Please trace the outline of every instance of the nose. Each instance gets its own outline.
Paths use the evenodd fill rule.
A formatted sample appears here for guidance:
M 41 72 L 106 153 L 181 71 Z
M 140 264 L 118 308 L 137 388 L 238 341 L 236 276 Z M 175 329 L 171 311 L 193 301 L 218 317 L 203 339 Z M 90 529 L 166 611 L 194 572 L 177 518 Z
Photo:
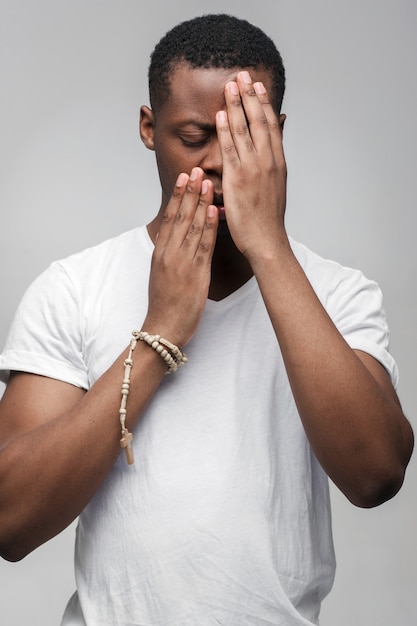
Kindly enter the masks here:
M 207 148 L 202 161 L 200 165 L 206 174 L 207 175 L 215 175 L 221 178 L 222 174 L 222 160 L 220 148 L 218 140 L 216 135 L 214 135 L 207 144 Z

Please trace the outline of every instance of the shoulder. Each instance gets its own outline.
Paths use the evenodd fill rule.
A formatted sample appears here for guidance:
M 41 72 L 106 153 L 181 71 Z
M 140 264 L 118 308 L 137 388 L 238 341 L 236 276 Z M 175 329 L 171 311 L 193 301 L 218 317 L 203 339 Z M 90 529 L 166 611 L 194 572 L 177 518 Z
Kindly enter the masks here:
M 320 276 L 324 275 L 328 276 L 333 274 L 336 276 L 343 276 L 354 275 L 358 277 L 362 275 L 362 272 L 358 269 L 345 266 L 335 260 L 324 257 L 320 255 L 303 244 L 289 237 L 291 247 L 300 264 L 306 272 L 312 275 L 313 278 L 316 275 Z
M 344 296 L 351 298 L 353 294 L 365 291 L 380 298 L 380 290 L 376 281 L 365 276 L 363 272 L 359 269 L 346 266 L 334 260 L 323 257 L 313 251 L 303 244 L 290 238 L 291 247 L 298 261 L 303 269 L 319 298 L 325 306 L 329 305 L 335 300 L 340 304 L 341 300 Z
M 347 267 L 335 261 L 322 257 L 300 243 L 290 239 L 293 251 L 321 302 L 336 326 L 349 345 L 354 349 L 360 350 L 369 354 L 382 363 L 390 375 L 394 385 L 398 383 L 398 373 L 396 364 L 389 352 L 389 330 L 383 303 L 383 294 L 377 282 L 368 278 L 358 269 Z
M 19 305 L 16 317 L 27 316 L 29 311 L 46 318 L 57 317 L 63 322 L 63 318 L 77 319 L 77 311 L 85 311 L 96 306 L 106 292 L 109 298 L 117 299 L 121 285 L 131 282 L 132 271 L 140 280 L 141 268 L 144 279 L 148 276 L 150 261 L 152 254 L 152 243 L 147 233 L 146 227 L 138 227 L 101 243 L 51 263 L 28 287 Z
M 146 226 L 140 226 L 66 257 L 53 261 L 30 285 L 29 290 L 47 289 L 51 295 L 56 287 L 61 292 L 66 289 L 76 292 L 93 293 L 98 291 L 105 284 L 109 285 L 123 278 L 128 278 L 134 269 L 139 274 L 141 270 L 148 274 L 153 250 L 153 245 L 147 232 Z
M 75 273 L 80 271 L 84 274 L 87 266 L 93 270 L 101 270 L 109 266 L 119 265 L 123 263 L 127 264 L 127 260 L 134 255 L 136 257 L 141 256 L 146 258 L 152 254 L 152 243 L 147 232 L 146 226 L 140 226 L 108 239 L 98 244 L 59 260 L 52 264 L 58 266 L 66 271 Z

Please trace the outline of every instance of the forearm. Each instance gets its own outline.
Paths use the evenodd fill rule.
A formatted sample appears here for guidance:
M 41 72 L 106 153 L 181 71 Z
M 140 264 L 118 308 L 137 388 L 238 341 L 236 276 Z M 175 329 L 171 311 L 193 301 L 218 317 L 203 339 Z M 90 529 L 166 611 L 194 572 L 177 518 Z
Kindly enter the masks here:
M 276 116 L 264 85 L 252 82 L 247 72 L 238 73 L 236 83 L 226 84 L 225 95 L 227 112 L 220 111 L 217 116 L 217 130 L 223 161 L 223 189 L 228 227 L 237 249 L 246 257 L 257 279 L 280 346 L 295 401 L 308 438 L 315 454 L 328 474 L 353 503 L 363 506 L 372 506 L 392 496 L 400 487 L 413 444 L 411 428 L 403 414 L 394 390 L 385 371 L 372 357 L 352 350 L 344 340 L 321 304 L 291 249 L 284 227 L 286 200 L 286 166 L 282 143 L 282 132 L 285 116 Z
M 119 418 L 127 349 L 85 395 L 71 385 L 27 374 L 18 374 L 9 382 L 0 406 L 0 552 L 5 558 L 19 559 L 64 528 L 81 512 L 100 486 L 120 453 L 121 424 Z M 197 329 L 206 302 L 210 280 L 211 261 L 217 233 L 217 212 L 213 204 L 213 184 L 203 178 L 203 169 L 194 167 L 191 177 L 184 173 L 179 175 L 171 199 L 149 227 L 156 241 L 149 280 L 147 316 L 143 322 L 143 330 L 161 335 L 180 347 L 187 344 Z M 140 340 L 135 348 L 128 400 L 126 426 L 131 431 L 158 387 L 167 370 L 167 365 L 158 353 Z
M 121 390 L 126 350 L 105 374 L 68 410 L 56 417 L 47 420 L 40 426 L 16 437 L 3 448 L 0 454 L 0 544 L 2 556 L 17 561 L 38 546 L 57 534 L 74 520 L 97 491 L 121 452 L 119 410 L 121 399 Z M 134 354 L 134 365 L 131 372 L 131 379 L 126 426 L 131 430 L 137 422 L 166 372 L 166 365 L 159 355 L 147 345 L 139 341 Z M 46 385 L 54 383 L 48 379 L 41 381 L 37 394 L 42 404 Z M 34 395 L 31 400 L 39 412 Z
M 362 506 L 371 506 L 389 498 L 399 489 L 412 447 L 412 433 L 385 372 L 370 369 L 372 359 L 364 354 L 362 359 L 347 344 L 322 306 L 284 236 L 281 244 L 268 259 L 261 255 L 250 260 L 256 276 L 280 346 L 297 407 L 307 435 L 315 454 L 327 473 L 351 501 Z

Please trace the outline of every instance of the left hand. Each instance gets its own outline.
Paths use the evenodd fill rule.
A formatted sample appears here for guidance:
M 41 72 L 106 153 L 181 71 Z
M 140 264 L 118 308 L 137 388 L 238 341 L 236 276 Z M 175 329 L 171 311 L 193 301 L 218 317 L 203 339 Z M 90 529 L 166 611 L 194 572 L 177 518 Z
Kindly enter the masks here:
M 263 83 L 253 83 L 247 70 L 237 74 L 237 80 L 226 83 L 225 94 L 227 111 L 218 111 L 216 118 L 216 128 L 223 161 L 223 192 L 226 217 L 230 233 L 238 249 L 251 261 L 252 257 L 261 251 L 274 250 L 282 236 L 286 237 L 284 223 L 284 217 L 286 202 L 286 166 L 282 142 L 282 128 L 285 118 L 284 114 L 278 119 L 274 111 Z

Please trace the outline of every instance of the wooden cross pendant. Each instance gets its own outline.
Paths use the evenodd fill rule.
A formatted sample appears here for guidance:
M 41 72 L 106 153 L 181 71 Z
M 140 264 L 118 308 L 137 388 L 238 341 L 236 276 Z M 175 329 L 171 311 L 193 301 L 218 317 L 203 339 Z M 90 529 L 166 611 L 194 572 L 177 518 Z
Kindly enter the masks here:
M 125 448 L 126 458 L 129 465 L 134 463 L 133 449 L 132 448 L 131 443 L 133 439 L 133 435 L 125 428 L 122 432 L 122 437 L 120 440 L 120 444 L 122 448 Z

